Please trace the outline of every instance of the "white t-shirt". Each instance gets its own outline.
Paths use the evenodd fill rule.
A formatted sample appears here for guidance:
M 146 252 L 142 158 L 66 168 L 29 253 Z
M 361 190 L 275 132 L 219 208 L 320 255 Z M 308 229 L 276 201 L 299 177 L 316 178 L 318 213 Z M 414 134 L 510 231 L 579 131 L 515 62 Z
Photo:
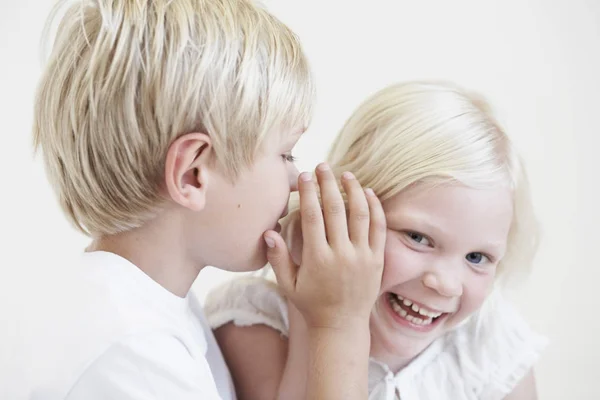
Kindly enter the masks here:
M 183 299 L 168 291 L 127 260 L 109 252 L 83 253 L 75 278 L 70 282 L 68 290 L 57 295 L 52 310 L 52 324 L 36 335 L 44 340 L 37 343 L 39 351 L 32 351 L 30 369 L 35 372 L 29 380 L 29 399 L 42 400 L 159 400 L 201 400 L 236 400 L 231 377 L 198 301 L 192 293 Z
M 439 400 L 443 399 L 462 400 L 500 400 L 512 391 L 518 383 L 533 366 L 548 341 L 532 331 L 525 322 L 499 293 L 495 293 L 487 299 L 481 310 L 450 332 L 435 341 L 406 367 L 396 374 L 383 364 L 371 358 L 369 368 L 369 400 Z M 287 336 L 289 329 L 287 303 L 275 283 L 263 278 L 249 277 L 232 280 L 213 290 L 206 299 L 205 310 L 209 324 L 214 329 L 229 322 L 242 326 L 265 324 Z

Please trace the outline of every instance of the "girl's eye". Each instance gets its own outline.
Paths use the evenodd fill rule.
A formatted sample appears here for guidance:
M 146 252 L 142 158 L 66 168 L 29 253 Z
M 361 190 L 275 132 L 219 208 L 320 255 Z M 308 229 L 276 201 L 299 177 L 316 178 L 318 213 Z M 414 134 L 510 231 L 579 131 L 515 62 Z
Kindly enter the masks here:
M 297 159 L 293 155 L 289 154 L 282 154 L 282 156 L 283 160 L 287 162 L 294 163 Z
M 467 261 L 473 264 L 481 264 L 485 262 L 489 262 L 491 260 L 487 256 L 481 253 L 477 252 L 473 252 L 466 255 L 466 257 Z
M 430 241 L 427 238 L 420 234 L 413 232 L 407 232 L 406 235 L 413 241 L 422 245 L 426 245 L 427 246 L 431 245 Z

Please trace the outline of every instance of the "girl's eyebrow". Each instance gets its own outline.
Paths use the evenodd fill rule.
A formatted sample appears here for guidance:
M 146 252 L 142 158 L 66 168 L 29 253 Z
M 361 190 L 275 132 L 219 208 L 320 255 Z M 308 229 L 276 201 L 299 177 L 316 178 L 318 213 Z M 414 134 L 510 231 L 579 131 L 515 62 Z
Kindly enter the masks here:
M 430 217 L 424 213 L 416 210 L 412 210 L 408 209 L 401 212 L 396 213 L 388 212 L 386 213 L 388 224 L 393 226 L 394 219 L 408 220 L 418 228 L 425 230 L 432 234 L 438 235 L 443 234 L 450 234 L 448 232 L 438 225 L 432 222 Z
M 454 234 L 431 221 L 431 217 L 424 212 L 413 209 L 404 209 L 400 212 L 395 213 L 391 212 L 386 212 L 386 218 L 388 222 L 388 226 L 394 227 L 394 219 L 399 219 L 409 221 L 412 226 L 413 224 L 416 231 L 422 230 L 421 234 L 427 234 L 434 237 L 440 237 L 444 235 L 449 235 Z M 502 241 L 495 241 L 491 240 L 482 242 L 476 247 L 480 248 L 472 251 L 480 251 L 484 250 L 492 254 L 499 255 L 505 254 L 506 250 L 506 244 Z

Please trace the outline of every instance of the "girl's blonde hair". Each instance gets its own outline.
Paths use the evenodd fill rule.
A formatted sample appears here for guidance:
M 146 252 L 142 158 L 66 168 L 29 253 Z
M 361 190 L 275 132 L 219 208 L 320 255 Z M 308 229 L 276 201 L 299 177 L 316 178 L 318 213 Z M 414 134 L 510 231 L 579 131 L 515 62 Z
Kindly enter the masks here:
M 39 84 L 35 105 L 33 136 L 35 147 L 42 150 L 47 173 L 67 216 L 75 226 L 85 233 L 95 235 L 114 234 L 140 226 L 157 213 L 162 201 L 159 189 L 163 177 L 165 156 L 170 145 L 179 135 L 192 132 L 209 133 L 213 143 L 217 163 L 233 181 L 241 169 L 250 165 L 262 143 L 270 133 L 304 128 L 309 123 L 314 93 L 313 82 L 307 61 L 295 34 L 276 18 L 249 0 L 77 0 L 65 0 L 58 3 L 47 25 L 46 34 L 57 16 L 64 10 L 49 59 Z
M 499 276 L 506 276 L 510 270 L 528 270 L 538 245 L 538 226 L 534 216 L 527 177 L 522 162 L 509 138 L 494 118 L 489 107 L 481 97 L 467 92 L 451 84 L 430 82 L 411 82 L 392 85 L 376 93 L 361 104 L 348 120 L 337 137 L 327 159 L 338 178 L 345 171 L 352 171 L 363 186 L 372 188 L 383 202 L 414 184 L 439 184 L 447 182 L 454 182 L 476 188 L 490 188 L 505 184 L 513 192 L 514 214 L 509 236 L 507 253 L 498 267 Z

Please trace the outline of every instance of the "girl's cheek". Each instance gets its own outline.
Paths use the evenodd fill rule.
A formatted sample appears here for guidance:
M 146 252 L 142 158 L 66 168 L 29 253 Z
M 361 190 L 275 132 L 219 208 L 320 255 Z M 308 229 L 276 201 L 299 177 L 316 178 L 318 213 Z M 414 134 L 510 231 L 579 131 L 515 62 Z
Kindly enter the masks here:
M 420 266 L 423 262 L 424 255 L 412 250 L 396 240 L 394 244 L 394 240 L 387 240 L 385 250 L 385 261 L 382 282 L 382 292 L 388 291 L 390 288 L 420 277 Z
M 477 311 L 482 305 L 490 293 L 493 287 L 494 278 L 493 275 L 487 275 L 485 276 L 472 276 L 464 285 L 464 290 L 462 302 L 468 309 L 470 313 Z

